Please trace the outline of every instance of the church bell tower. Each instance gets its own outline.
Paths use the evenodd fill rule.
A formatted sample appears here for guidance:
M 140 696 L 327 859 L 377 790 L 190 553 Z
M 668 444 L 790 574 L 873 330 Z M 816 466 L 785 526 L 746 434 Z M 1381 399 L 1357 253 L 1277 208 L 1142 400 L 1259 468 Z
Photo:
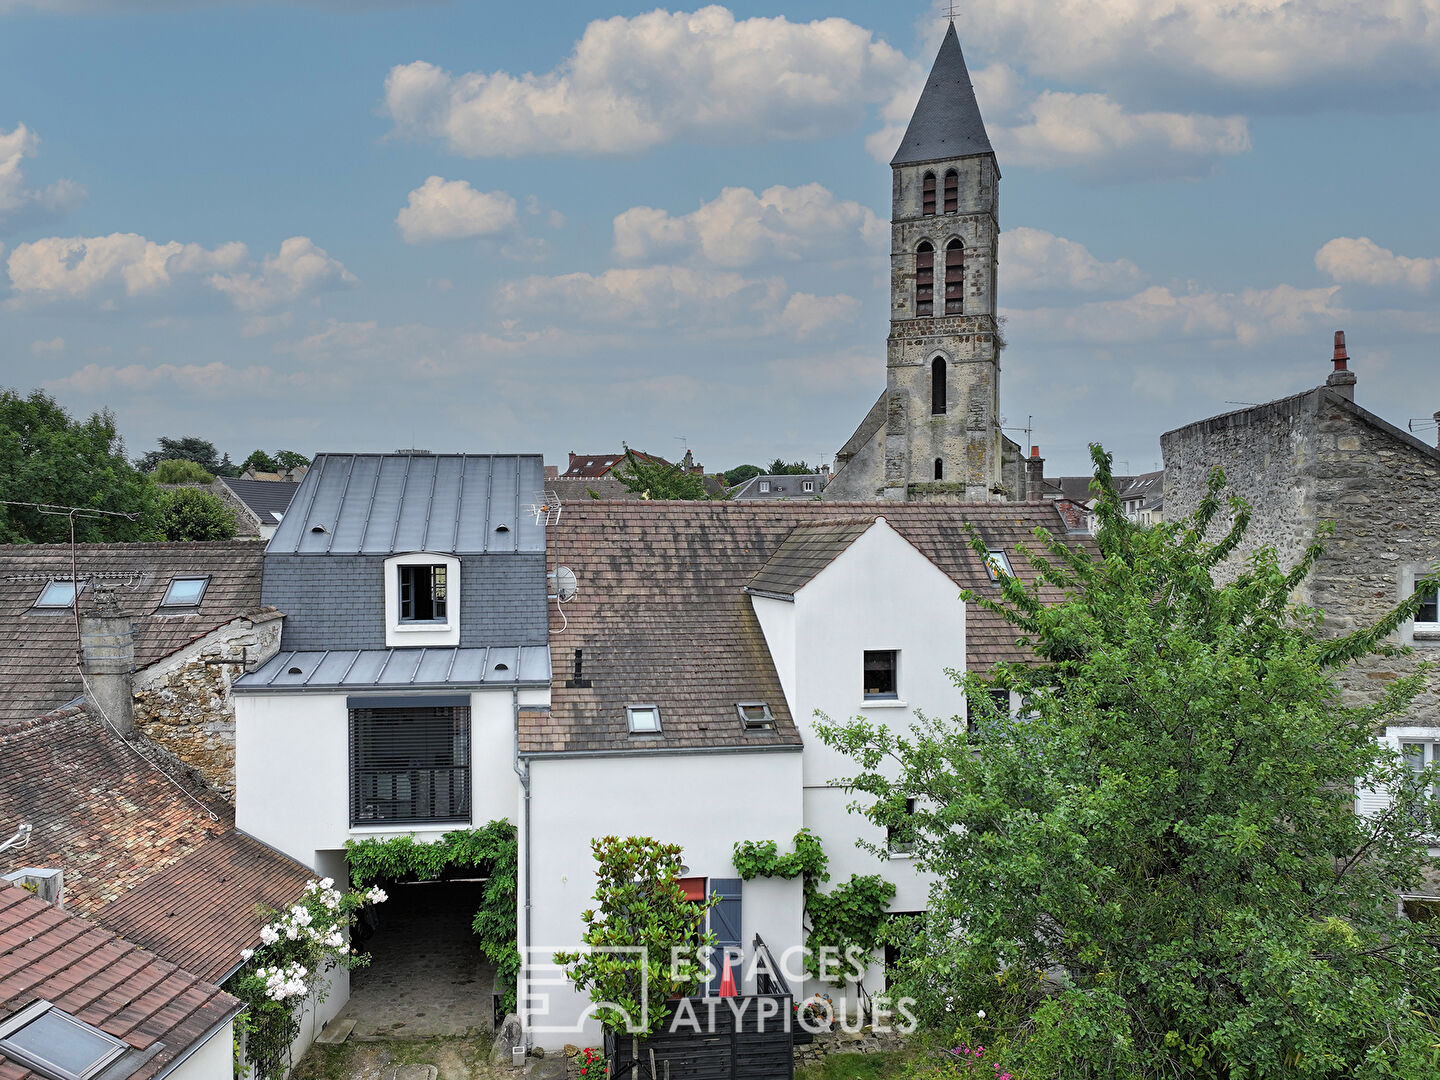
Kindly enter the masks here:
M 996 316 L 999 169 L 977 105 L 953 21 L 947 30 L 907 131 L 892 161 L 891 326 L 887 344 L 886 391 L 849 443 L 837 454 L 835 474 L 827 498 L 881 498 L 900 501 L 1024 499 L 1008 474 L 1019 469 L 1018 450 L 1001 433 L 998 400 L 1000 344 Z

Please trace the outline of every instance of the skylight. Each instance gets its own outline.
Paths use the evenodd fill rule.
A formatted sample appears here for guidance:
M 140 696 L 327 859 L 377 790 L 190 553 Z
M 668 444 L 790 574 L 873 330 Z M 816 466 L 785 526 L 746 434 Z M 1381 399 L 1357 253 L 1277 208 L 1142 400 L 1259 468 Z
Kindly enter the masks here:
M 196 607 L 201 601 L 208 585 L 208 577 L 177 577 L 172 579 L 162 601 L 161 607 Z
M 998 582 L 1002 576 L 1007 577 L 1013 576 L 1013 571 L 1007 556 L 1002 550 L 988 550 L 986 558 L 986 565 L 992 581 Z
M 0 1026 L 0 1052 L 42 1074 L 58 1080 L 89 1080 L 127 1050 L 127 1045 L 45 1001 L 39 1001 L 20 1011 Z
M 767 704 L 762 702 L 745 702 L 736 704 L 737 712 L 744 728 L 748 730 L 773 728 L 774 723 L 773 716 Z
M 73 605 L 75 598 L 75 589 L 72 581 L 66 579 L 48 581 L 33 606 L 37 608 L 67 608 Z
M 628 729 L 632 733 L 647 734 L 660 732 L 661 728 L 658 707 L 653 705 L 627 706 Z

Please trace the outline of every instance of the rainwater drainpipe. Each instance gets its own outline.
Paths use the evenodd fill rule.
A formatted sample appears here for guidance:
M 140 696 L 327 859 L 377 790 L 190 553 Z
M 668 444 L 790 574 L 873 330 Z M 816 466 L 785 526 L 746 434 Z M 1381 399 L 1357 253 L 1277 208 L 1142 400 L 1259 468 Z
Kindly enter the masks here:
M 531 911 L 530 838 L 530 818 L 531 796 L 528 761 L 523 771 L 520 764 L 519 745 L 519 691 L 517 686 L 512 688 L 512 714 L 515 736 L 515 747 L 513 767 L 522 787 L 523 796 L 522 831 L 524 907 L 524 932 L 525 950 L 522 954 L 519 983 L 525 986 L 528 999 L 528 952 L 531 942 Z M 528 1039 L 528 1016 L 517 997 L 517 1014 L 522 1015 L 522 1023 Z

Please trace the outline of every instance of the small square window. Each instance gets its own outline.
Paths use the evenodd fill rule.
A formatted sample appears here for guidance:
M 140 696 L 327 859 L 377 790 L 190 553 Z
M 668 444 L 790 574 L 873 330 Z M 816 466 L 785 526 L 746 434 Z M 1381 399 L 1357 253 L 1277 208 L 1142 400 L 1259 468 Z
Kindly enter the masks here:
M 904 820 L 894 821 L 887 825 L 887 849 L 892 854 L 912 854 L 915 846 L 915 830 L 913 819 L 916 809 L 916 799 L 907 797 L 904 801 Z
M 125 1043 L 43 1001 L 24 1009 L 0 1027 L 0 1053 L 33 1068 L 36 1072 L 63 1080 L 85 1080 L 96 1075 L 128 1049 Z
M 758 486 L 758 488 L 761 493 L 769 493 L 770 489 L 770 482 L 767 480 L 760 480 Z
M 1433 624 L 1440 623 L 1440 605 L 1437 605 L 1437 593 L 1432 591 L 1425 595 L 1415 616 L 1415 622 L 1419 624 L 1428 623 Z
M 898 699 L 898 650 L 866 650 L 863 655 L 864 699 L 871 700 Z
M 1013 571 L 1007 556 L 1002 550 L 988 550 L 986 557 L 986 565 L 992 582 L 997 582 L 1003 577 L 1013 577 Z
M 658 707 L 653 705 L 639 705 L 627 707 L 628 728 L 631 733 L 642 734 L 661 733 L 661 726 Z
M 400 622 L 426 622 L 447 623 L 447 567 L 443 565 L 407 565 L 399 567 L 400 601 Z
M 33 605 L 36 608 L 68 608 L 74 605 L 75 597 L 75 588 L 73 582 L 67 579 L 48 581 Z M 80 587 L 83 593 L 84 585 L 83 581 Z
M 748 730 L 774 728 L 774 719 L 767 703 L 739 703 L 736 707 L 743 727 Z
M 208 585 L 208 577 L 175 577 L 170 583 L 161 604 L 162 607 L 187 607 L 199 605 Z
M 802 482 L 802 491 L 806 493 L 814 492 L 815 486 L 814 481 L 807 480 Z

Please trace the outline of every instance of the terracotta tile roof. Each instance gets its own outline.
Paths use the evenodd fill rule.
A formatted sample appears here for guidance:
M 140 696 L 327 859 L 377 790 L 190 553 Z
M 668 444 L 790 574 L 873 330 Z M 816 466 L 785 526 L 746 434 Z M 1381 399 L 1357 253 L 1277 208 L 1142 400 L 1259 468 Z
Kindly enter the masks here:
M 215 820 L 83 708 L 69 708 L 40 719 L 0 724 L 0 822 L 28 822 L 34 827 L 29 846 L 0 852 L 0 874 L 33 865 L 64 870 L 66 906 L 86 916 L 231 828 L 233 810 L 221 799 L 197 784 L 181 785 L 217 814 Z
M 257 540 L 207 543 L 77 544 L 77 566 L 80 579 L 117 584 L 119 614 L 135 616 L 136 667 L 145 667 L 238 616 L 259 610 L 264 543 Z M 76 627 L 69 609 L 39 612 L 32 608 L 47 580 L 71 578 L 71 552 L 68 545 L 0 545 L 0 721 L 35 718 L 75 700 L 82 691 L 76 663 Z M 172 577 L 188 575 L 210 577 L 201 604 L 184 614 L 156 615 Z M 84 614 L 90 589 L 81 593 L 81 609 Z
M 606 476 L 611 470 L 623 462 L 626 456 L 624 452 L 616 453 L 581 455 L 570 451 L 569 456 L 569 463 L 565 472 L 560 474 L 560 478 L 597 478 Z M 660 456 L 637 451 L 633 451 L 639 460 L 662 465 L 672 464 Z
M 241 1003 L 214 985 L 117 937 L 81 918 L 66 913 L 16 887 L 0 884 L 0 1020 L 12 1015 L 30 1003 L 42 999 L 141 1051 L 159 1041 L 164 1047 L 124 1075 L 128 1080 L 148 1080 L 242 1009 Z M 42 1080 L 33 1070 L 0 1054 L 0 1080 Z
M 1063 536 L 1065 527 L 1054 506 L 1043 503 L 950 504 L 674 502 L 591 503 L 566 506 L 559 522 L 548 529 L 548 560 L 576 572 L 580 591 L 574 600 L 552 611 L 553 684 L 550 709 L 522 711 L 520 741 L 522 753 L 623 751 L 639 747 L 675 749 L 724 746 L 797 746 L 800 741 L 749 597 L 742 591 L 800 526 L 836 525 L 862 529 L 881 516 L 962 587 L 995 589 L 981 557 L 969 547 L 968 524 L 992 547 L 1004 550 L 1021 579 L 1033 578 L 1030 566 L 1015 550 L 1041 526 Z M 968 613 L 967 665 L 972 669 L 1025 658 L 1005 621 L 972 607 Z M 627 733 L 625 705 L 650 703 L 660 706 L 663 736 L 640 738 Z M 741 701 L 767 701 L 777 722 L 773 732 L 742 732 L 734 706 Z M 581 678 L 573 672 L 577 648 L 584 653 Z
M 239 950 L 256 945 L 263 922 L 256 908 L 280 909 L 298 901 L 314 874 L 306 867 L 245 834 L 233 830 L 203 842 L 191 855 L 155 874 L 117 900 L 101 909 L 94 918 L 109 930 L 211 981 L 221 982 L 240 961 Z

